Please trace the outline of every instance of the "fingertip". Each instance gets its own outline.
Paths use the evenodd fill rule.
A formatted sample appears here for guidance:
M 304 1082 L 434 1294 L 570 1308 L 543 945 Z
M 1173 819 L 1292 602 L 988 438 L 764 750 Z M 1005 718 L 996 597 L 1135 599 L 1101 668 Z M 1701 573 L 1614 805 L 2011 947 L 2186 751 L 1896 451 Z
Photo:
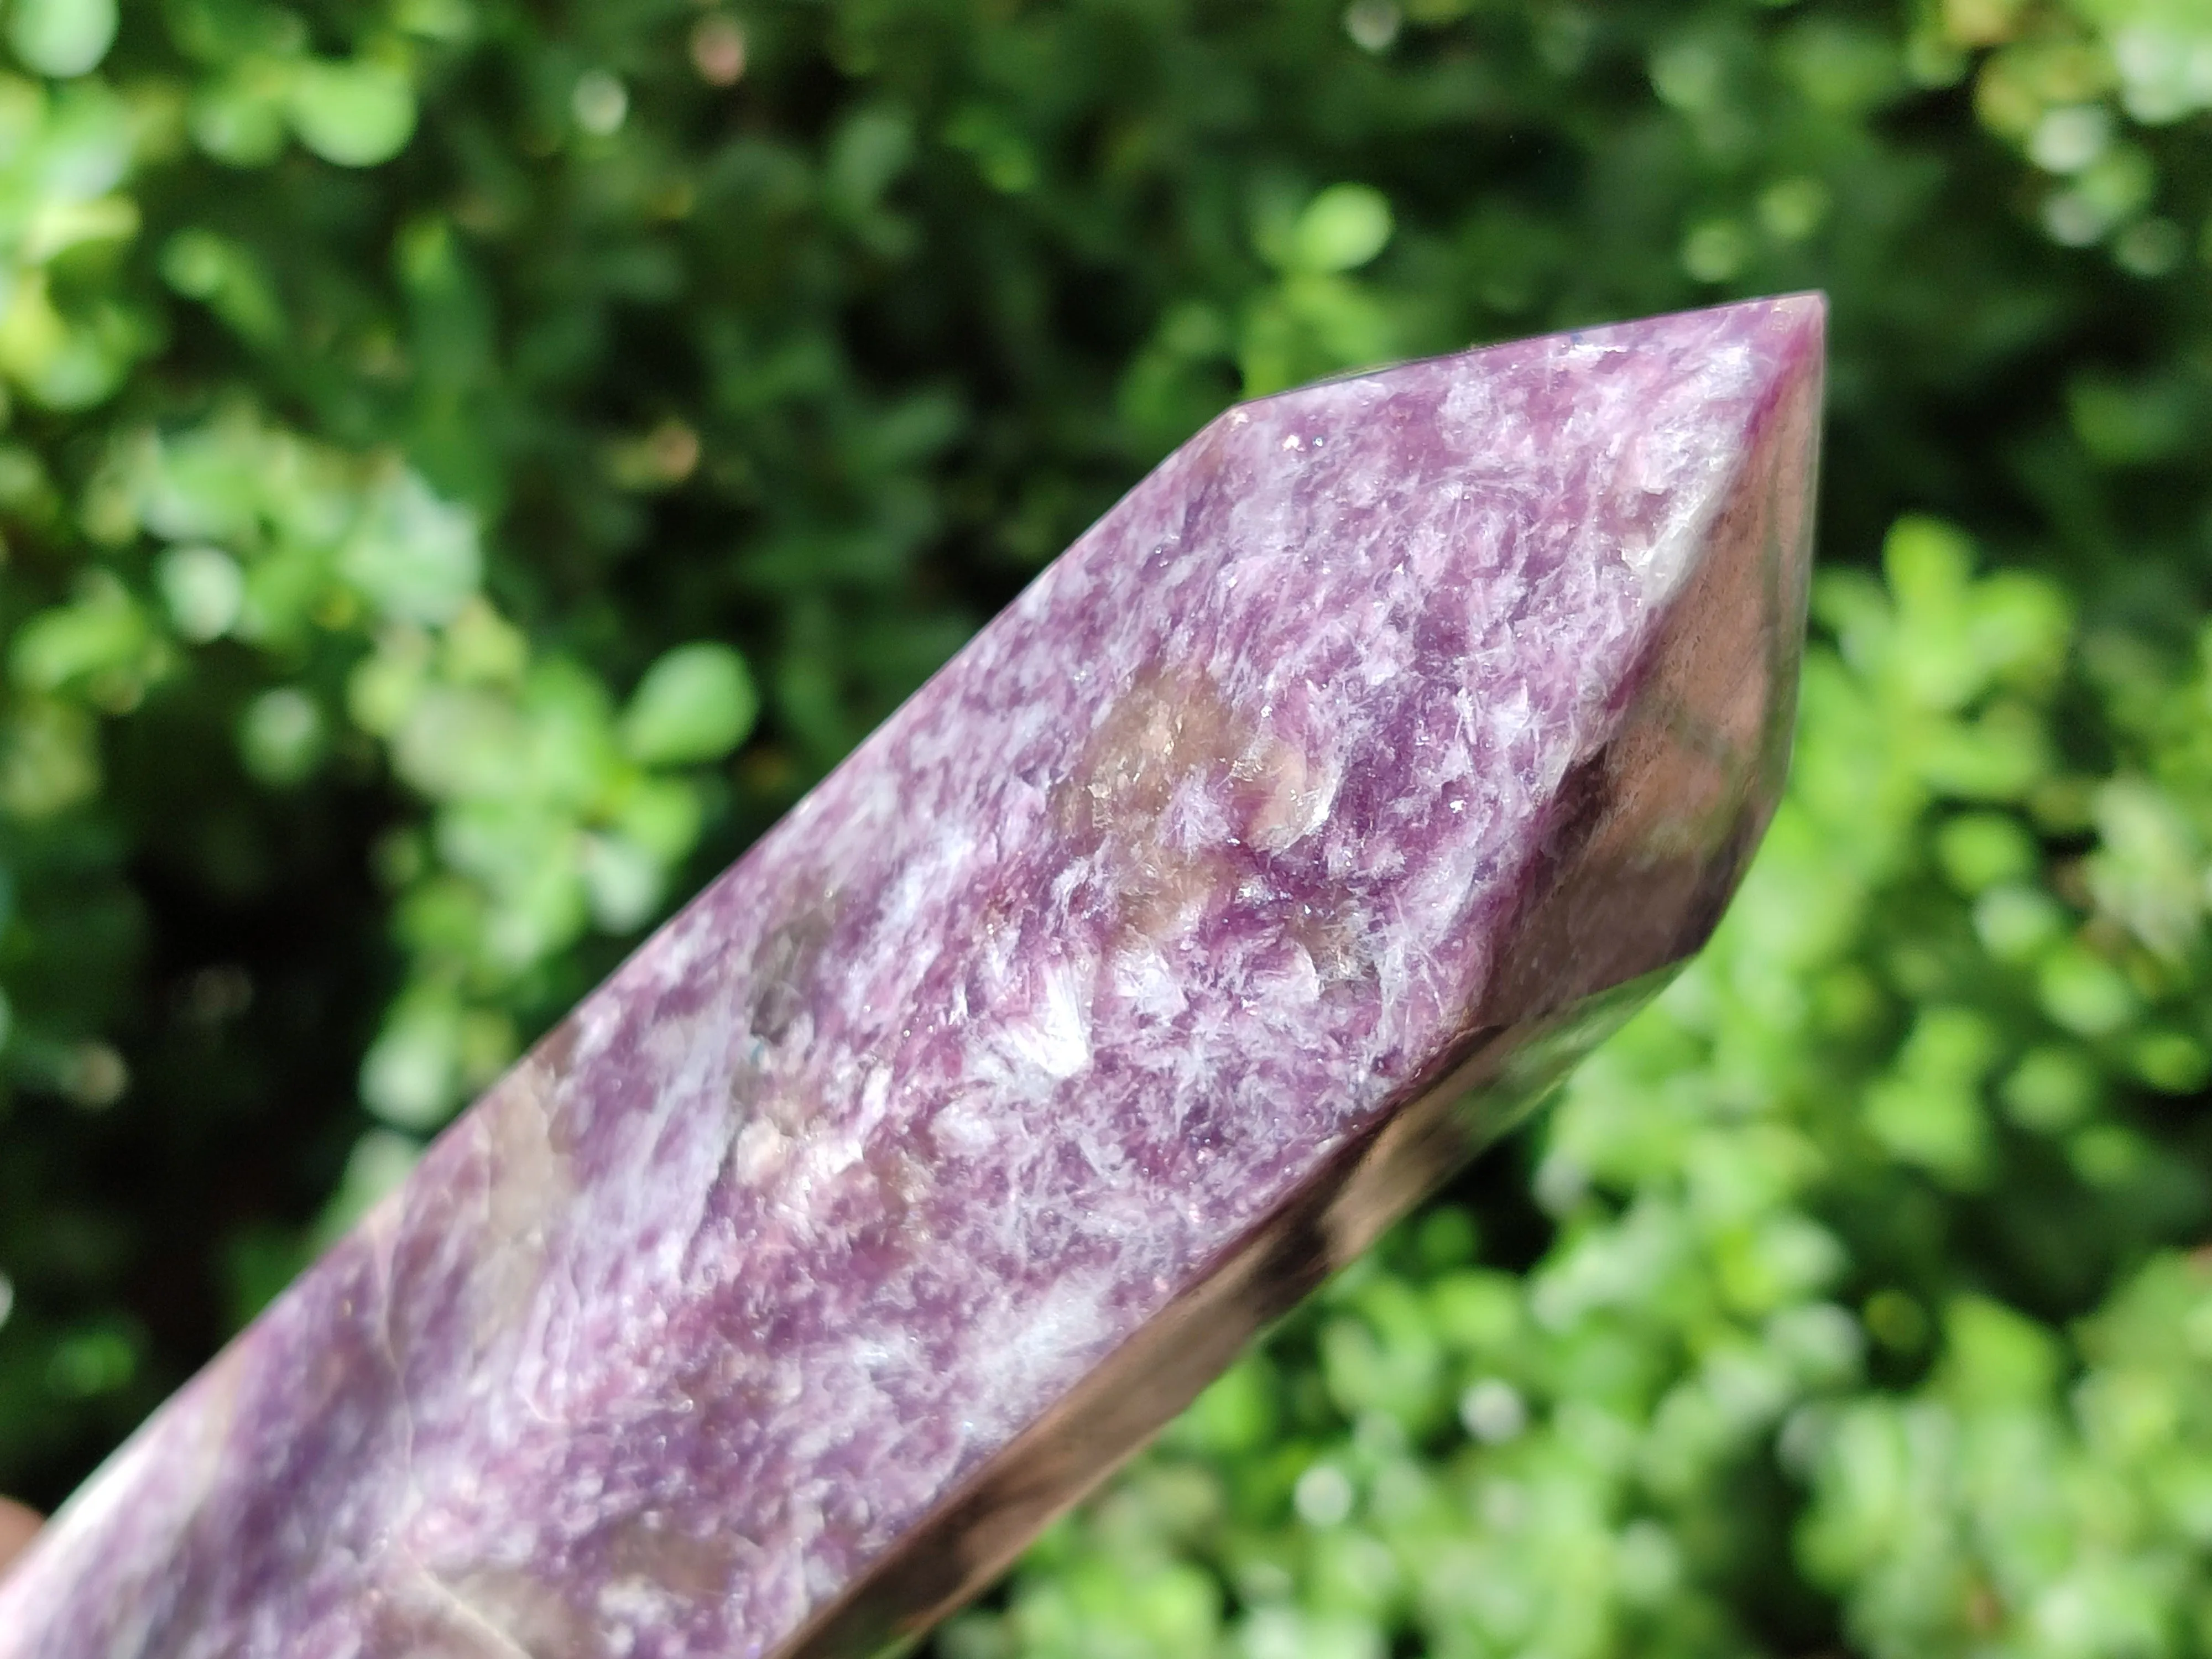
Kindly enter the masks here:
M 27 1547 L 42 1524 L 41 1517 L 29 1508 L 5 1498 L 0 1498 L 0 1571 L 4 1571 L 11 1561 Z

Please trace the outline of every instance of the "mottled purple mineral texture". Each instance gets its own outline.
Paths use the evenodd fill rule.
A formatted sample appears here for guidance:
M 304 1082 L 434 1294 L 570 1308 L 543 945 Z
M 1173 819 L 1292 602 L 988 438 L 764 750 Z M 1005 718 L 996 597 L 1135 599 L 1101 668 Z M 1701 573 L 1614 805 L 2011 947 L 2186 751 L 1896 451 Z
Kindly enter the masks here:
M 1342 380 L 1231 410 L 1140 483 L 765 839 L 659 933 L 434 1145 L 411 1178 L 165 1407 L 80 1492 L 0 1588 L 0 1659 L 690 1658 L 861 1652 L 942 1611 L 1193 1394 L 1255 1328 L 1420 1194 L 1710 929 L 1764 826 L 1786 757 L 1808 550 L 1822 357 L 1820 301 L 1796 296 L 1510 344 Z

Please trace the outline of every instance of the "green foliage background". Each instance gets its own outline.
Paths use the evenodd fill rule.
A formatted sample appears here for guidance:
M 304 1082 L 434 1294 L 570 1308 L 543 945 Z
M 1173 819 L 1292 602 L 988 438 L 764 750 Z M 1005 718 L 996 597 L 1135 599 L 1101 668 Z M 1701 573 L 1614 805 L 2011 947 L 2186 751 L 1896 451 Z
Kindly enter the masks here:
M 441 1122 L 683 895 L 738 850 L 1152 462 L 1230 399 L 1357 364 L 1765 291 L 1822 286 L 1834 301 L 1824 560 L 1791 795 L 1714 948 L 1572 1083 L 1557 1109 L 1341 1279 L 938 1643 L 945 1656 L 1583 1659 L 1608 1655 L 2155 1656 L 2212 1653 L 2212 7 L 2185 0 L 5 0 L 0 89 L 0 1487 L 49 1504 L 379 1191 Z

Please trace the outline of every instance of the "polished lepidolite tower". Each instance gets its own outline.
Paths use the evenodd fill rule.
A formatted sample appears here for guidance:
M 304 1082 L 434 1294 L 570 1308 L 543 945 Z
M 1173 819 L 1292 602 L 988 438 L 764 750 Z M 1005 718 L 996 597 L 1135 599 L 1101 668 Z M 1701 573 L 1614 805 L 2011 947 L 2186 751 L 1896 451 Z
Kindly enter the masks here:
M 648 943 L 434 1146 L 412 1178 L 170 1402 L 88 1484 L 0 1589 L 0 1659 L 696 1659 L 864 1653 L 962 1595 L 1226 1362 L 1247 1335 L 1419 1195 L 1709 931 L 1765 824 L 1786 758 L 1806 578 L 1821 368 L 1821 305 L 1800 296 L 1540 339 L 1349 378 L 1231 410 L 1149 476 L 757 847 Z

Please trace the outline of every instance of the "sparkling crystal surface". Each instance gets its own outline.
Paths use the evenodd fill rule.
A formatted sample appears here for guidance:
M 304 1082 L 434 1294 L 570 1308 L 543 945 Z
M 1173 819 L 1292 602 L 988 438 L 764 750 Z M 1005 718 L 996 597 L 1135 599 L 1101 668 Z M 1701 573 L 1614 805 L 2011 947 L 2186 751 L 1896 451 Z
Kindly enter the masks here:
M 1151 474 L 756 848 L 653 939 L 434 1145 L 413 1177 L 160 1412 L 81 1492 L 0 1589 L 0 1659 L 340 1659 L 343 1656 L 679 1659 L 847 1650 L 971 1582 L 1219 1363 L 1250 1322 L 1188 1313 L 1231 1304 L 1269 1233 L 1460 1066 L 1692 950 L 1711 927 L 1769 812 L 1785 753 L 1808 545 L 1821 361 L 1821 306 L 1800 296 L 1528 341 L 1342 380 L 1231 410 Z M 921 1536 L 954 1564 L 865 1617 L 840 1613 Z M 1146 1420 L 1112 1414 L 1095 1379 L 1170 1372 Z

